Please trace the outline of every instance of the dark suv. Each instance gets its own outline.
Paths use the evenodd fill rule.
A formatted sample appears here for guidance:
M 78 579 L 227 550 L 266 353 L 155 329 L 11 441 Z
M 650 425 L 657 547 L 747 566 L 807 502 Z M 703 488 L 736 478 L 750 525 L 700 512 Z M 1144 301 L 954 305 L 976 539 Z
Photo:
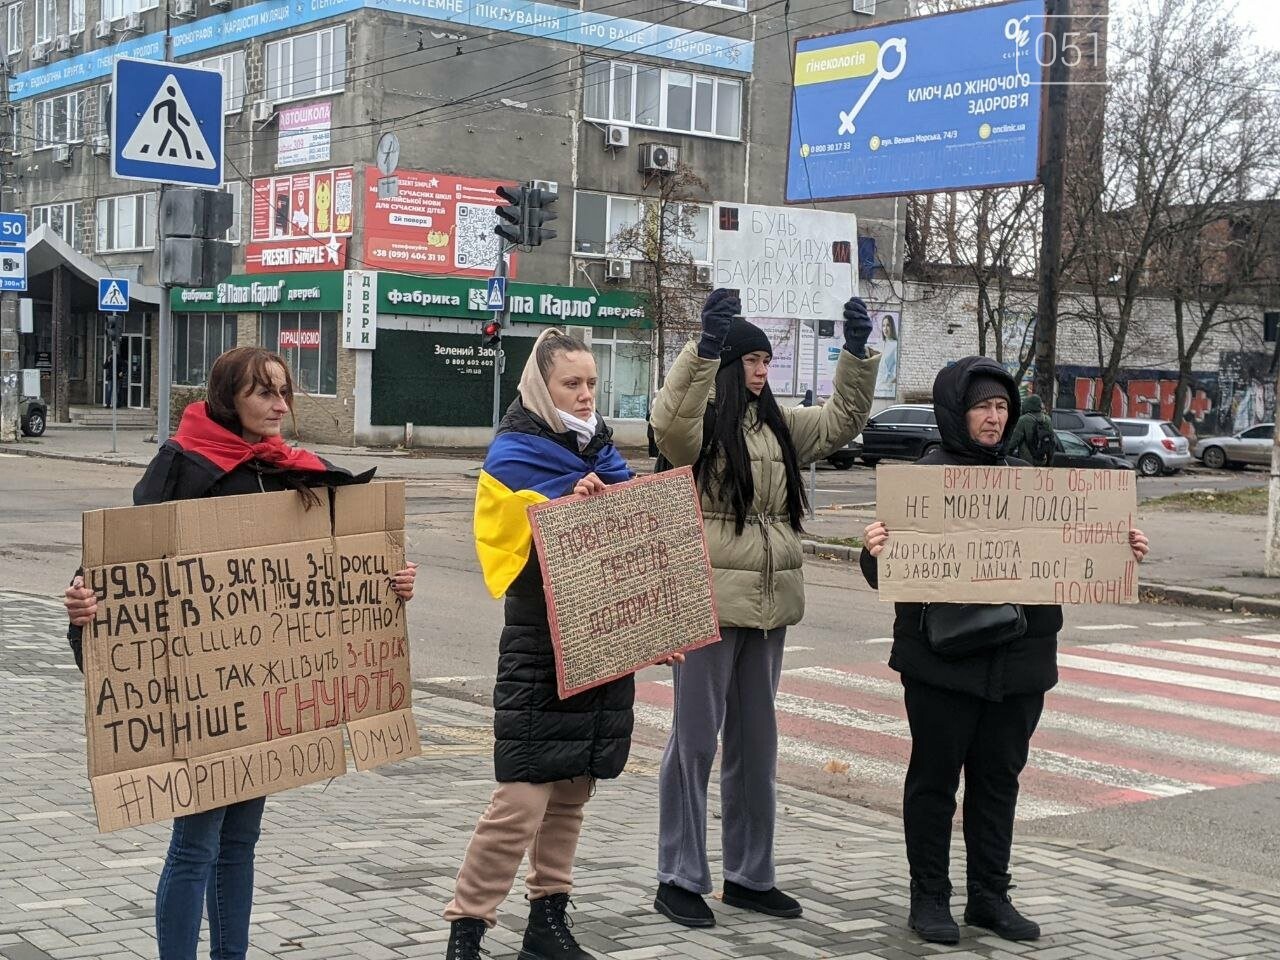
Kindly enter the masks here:
M 829 462 L 841 469 L 848 467 L 859 456 L 867 466 L 874 466 L 882 459 L 898 459 L 915 460 L 941 443 L 932 405 L 913 405 L 891 406 L 867 420 L 859 437 L 829 458 Z
M 1079 410 L 1063 408 L 1054 408 L 1051 412 L 1052 426 L 1057 430 L 1064 430 L 1072 433 L 1101 452 L 1117 456 L 1123 456 L 1120 430 L 1104 412 L 1093 410 Z

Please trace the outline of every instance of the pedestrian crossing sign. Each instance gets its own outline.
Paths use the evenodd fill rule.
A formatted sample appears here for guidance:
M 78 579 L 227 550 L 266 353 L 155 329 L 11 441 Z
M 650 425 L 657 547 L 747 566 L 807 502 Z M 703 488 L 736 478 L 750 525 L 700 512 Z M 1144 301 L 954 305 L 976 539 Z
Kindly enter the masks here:
M 488 277 L 486 296 L 486 309 L 494 311 L 504 311 L 506 300 L 506 277 Z
M 128 312 L 130 303 L 130 283 L 128 279 L 107 277 L 98 279 L 98 307 L 100 311 L 109 312 Z
M 219 71 L 170 63 L 119 57 L 115 62 L 112 107 L 112 176 L 123 179 L 144 180 L 183 185 L 217 187 L 222 183 L 224 114 L 223 77 Z

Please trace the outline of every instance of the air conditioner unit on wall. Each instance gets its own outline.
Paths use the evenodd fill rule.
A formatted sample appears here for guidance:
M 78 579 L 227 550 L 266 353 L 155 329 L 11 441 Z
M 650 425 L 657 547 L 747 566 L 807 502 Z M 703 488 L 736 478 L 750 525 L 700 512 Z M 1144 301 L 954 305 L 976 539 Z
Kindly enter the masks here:
M 670 173 L 675 171 L 678 165 L 679 151 L 676 147 L 657 143 L 647 143 L 642 145 L 640 156 L 639 168 L 641 173 Z
M 60 164 L 69 166 L 72 161 L 72 149 L 70 145 L 66 144 L 61 144 L 54 147 L 53 156 L 55 162 Z
M 55 52 L 64 53 L 69 53 L 72 49 L 72 39 L 70 35 L 63 34 L 56 37 L 54 41 L 54 48 Z
M 608 259 L 606 266 L 606 274 L 608 279 L 613 280 L 627 280 L 631 278 L 632 274 L 632 264 L 630 260 L 626 259 Z
M 232 0 L 210 0 L 210 6 L 217 9 L 228 10 L 232 8 Z
M 713 269 L 711 265 L 696 265 L 695 270 L 695 281 L 697 284 L 711 286 L 713 279 Z
M 629 146 L 630 140 L 630 128 L 625 126 L 617 125 L 610 125 L 606 128 L 605 135 L 605 143 L 607 147 L 623 148 Z
M 29 58 L 32 63 L 44 62 L 48 59 L 49 51 L 49 44 L 46 42 L 37 42 L 30 47 Z
M 174 16 L 186 19 L 194 18 L 196 16 L 197 8 L 196 0 L 175 0 L 173 9 Z
M 128 32 L 143 32 L 145 28 L 142 14 L 139 10 L 128 13 L 125 22 L 125 30 Z
M 110 40 L 113 33 L 113 25 L 110 19 L 103 19 L 97 21 L 94 26 L 94 37 L 98 40 Z
M 269 122 L 275 116 L 274 105 L 271 101 L 259 100 L 253 103 L 251 109 L 251 119 L 253 123 L 264 124 Z
M 97 134 L 91 140 L 91 146 L 94 156 L 105 157 L 110 156 L 111 148 L 111 142 L 109 134 Z

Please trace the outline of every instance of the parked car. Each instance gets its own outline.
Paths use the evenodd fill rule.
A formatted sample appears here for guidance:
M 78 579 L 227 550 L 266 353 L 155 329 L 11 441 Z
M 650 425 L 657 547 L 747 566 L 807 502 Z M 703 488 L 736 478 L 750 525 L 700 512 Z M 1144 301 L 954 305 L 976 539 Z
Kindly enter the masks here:
M 1055 450 L 1051 462 L 1051 467 L 1062 467 L 1096 469 L 1112 469 L 1133 470 L 1134 466 L 1127 458 L 1102 452 L 1097 446 L 1087 443 L 1069 430 L 1055 430 Z
M 845 447 L 830 456 L 827 460 L 839 469 L 847 469 L 858 457 L 868 466 L 874 466 L 882 459 L 897 459 L 914 460 L 940 445 L 941 439 L 931 404 L 909 404 L 893 406 L 879 412 L 869 419 L 858 436 Z
M 1118 418 L 1113 421 L 1120 430 L 1123 454 L 1133 462 L 1141 475 L 1149 477 L 1176 471 L 1190 465 L 1193 460 L 1188 442 L 1171 422 L 1130 418 Z
M 24 435 L 37 437 L 42 435 L 45 431 L 47 420 L 47 406 L 42 399 L 34 397 L 23 397 L 21 403 L 20 426 Z
M 1222 436 L 1199 439 L 1194 454 L 1205 466 L 1216 469 L 1224 468 L 1239 469 L 1248 464 L 1270 465 L 1274 438 L 1274 422 L 1253 426 L 1232 436 Z
M 1078 410 L 1066 408 L 1054 408 L 1051 412 L 1051 419 L 1055 430 L 1067 430 L 1077 435 L 1080 439 L 1103 452 L 1118 456 L 1123 454 L 1120 432 L 1110 417 L 1101 411 L 1091 410 Z

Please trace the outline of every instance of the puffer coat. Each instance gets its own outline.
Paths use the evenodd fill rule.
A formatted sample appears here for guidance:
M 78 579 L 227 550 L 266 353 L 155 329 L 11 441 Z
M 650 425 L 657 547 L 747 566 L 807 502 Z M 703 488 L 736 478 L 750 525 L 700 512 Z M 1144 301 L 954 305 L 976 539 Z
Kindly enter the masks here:
M 755 406 L 750 404 L 743 425 L 752 473 L 754 497 L 745 529 L 737 535 L 732 507 L 703 489 L 701 499 L 720 625 L 768 630 L 798 623 L 804 615 L 803 557 L 800 536 L 789 524 L 786 495 L 786 474 L 781 445 L 770 428 L 757 429 Z M 824 458 L 850 441 L 861 429 L 870 411 L 880 357 L 862 360 L 842 349 L 835 369 L 833 395 L 823 407 L 781 407 L 801 465 Z M 680 353 L 655 401 L 651 419 L 658 448 L 674 467 L 694 464 L 702 453 L 705 411 L 712 398 L 720 360 L 701 358 L 692 342 Z M 721 465 L 710 464 L 714 473 Z

